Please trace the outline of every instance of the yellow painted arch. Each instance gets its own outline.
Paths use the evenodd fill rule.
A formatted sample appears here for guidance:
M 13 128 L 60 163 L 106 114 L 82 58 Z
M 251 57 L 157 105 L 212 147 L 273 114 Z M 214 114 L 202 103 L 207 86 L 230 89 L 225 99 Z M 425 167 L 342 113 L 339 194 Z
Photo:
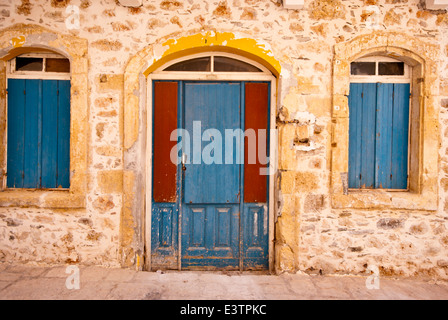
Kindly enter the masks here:
M 277 77 L 281 74 L 281 65 L 275 58 L 268 44 L 258 42 L 254 39 L 236 36 L 235 34 L 229 32 L 221 33 L 210 31 L 203 34 L 201 33 L 176 39 L 171 39 L 160 45 L 154 46 L 154 59 L 150 67 L 143 72 L 145 76 L 147 76 L 169 61 L 179 58 L 194 54 L 213 51 L 232 53 L 245 57 L 259 63 L 264 66 Z

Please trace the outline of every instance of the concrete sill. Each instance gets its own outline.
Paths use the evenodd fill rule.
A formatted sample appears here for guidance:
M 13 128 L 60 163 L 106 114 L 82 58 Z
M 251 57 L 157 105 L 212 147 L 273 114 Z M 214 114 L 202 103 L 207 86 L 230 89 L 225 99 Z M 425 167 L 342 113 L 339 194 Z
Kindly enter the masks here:
M 0 207 L 31 207 L 40 208 L 63 209 L 78 209 L 86 207 L 86 200 L 84 195 L 73 193 L 68 190 L 57 191 L 39 190 L 7 190 L 0 192 Z

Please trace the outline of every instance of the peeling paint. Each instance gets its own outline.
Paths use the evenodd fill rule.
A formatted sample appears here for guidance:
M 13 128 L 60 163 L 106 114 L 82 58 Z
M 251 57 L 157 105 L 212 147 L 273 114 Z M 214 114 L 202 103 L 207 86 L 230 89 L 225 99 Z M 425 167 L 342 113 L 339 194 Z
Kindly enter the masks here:
M 219 50 L 236 53 L 252 59 L 262 64 L 277 76 L 281 73 L 281 67 L 279 62 L 275 59 L 273 54 L 269 45 L 265 43 L 261 43 L 254 39 L 249 38 L 236 34 L 228 32 L 221 33 L 212 31 L 168 40 L 161 45 L 159 44 L 154 46 L 154 55 L 151 67 L 144 72 L 146 76 L 168 61 L 186 55 L 202 52 L 209 50 Z
M 18 48 L 23 46 L 24 45 L 26 41 L 26 37 L 24 36 L 20 36 L 11 39 L 10 43 L 14 48 Z

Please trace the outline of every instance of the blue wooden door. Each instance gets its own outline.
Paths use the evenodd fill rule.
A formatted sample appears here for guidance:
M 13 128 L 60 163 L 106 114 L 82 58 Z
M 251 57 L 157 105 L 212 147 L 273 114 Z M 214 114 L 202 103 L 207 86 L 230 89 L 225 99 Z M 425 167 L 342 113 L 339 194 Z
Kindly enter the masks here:
M 154 98 L 153 105 L 153 173 L 152 190 L 151 263 L 153 268 L 184 269 L 199 268 L 253 270 L 265 270 L 269 267 L 268 248 L 268 176 L 260 173 L 270 164 L 263 161 L 248 161 L 249 145 L 245 142 L 244 131 L 249 128 L 255 131 L 257 149 L 264 141 L 265 147 L 260 153 L 267 151 L 269 115 L 268 111 L 270 90 L 269 83 L 255 82 L 204 82 L 182 81 L 155 81 L 153 85 Z M 173 150 L 177 152 L 178 160 L 184 152 L 186 163 L 173 163 Z M 173 130 L 183 129 L 187 134 L 173 141 Z
M 241 83 L 185 83 L 184 90 L 185 129 L 192 134 L 193 145 L 190 162 L 185 164 L 182 211 L 182 267 L 202 266 L 222 268 L 239 268 L 240 240 L 241 164 L 237 159 L 238 152 L 234 152 L 232 161 L 225 161 L 224 143 L 225 131 L 241 129 Z M 241 145 L 242 141 L 235 141 L 235 148 Z
M 47 188 L 69 188 L 70 184 L 69 172 L 70 156 L 70 81 L 50 80 L 8 79 L 8 137 L 7 160 L 7 188 L 30 188 L 34 189 Z
M 349 139 L 349 187 L 359 189 L 365 188 L 388 189 L 407 189 L 408 181 L 408 148 L 409 126 L 409 108 L 410 84 L 386 83 L 351 83 L 349 99 L 350 118 Z

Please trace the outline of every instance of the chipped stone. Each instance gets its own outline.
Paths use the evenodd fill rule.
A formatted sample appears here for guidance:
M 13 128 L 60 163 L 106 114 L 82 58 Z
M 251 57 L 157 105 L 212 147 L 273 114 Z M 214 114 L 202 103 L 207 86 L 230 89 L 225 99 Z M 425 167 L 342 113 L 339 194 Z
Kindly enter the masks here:
M 384 219 L 380 219 L 377 223 L 377 226 L 378 228 L 388 230 L 393 229 L 402 228 L 404 223 L 403 220 L 399 219 L 391 218 L 382 218 Z

